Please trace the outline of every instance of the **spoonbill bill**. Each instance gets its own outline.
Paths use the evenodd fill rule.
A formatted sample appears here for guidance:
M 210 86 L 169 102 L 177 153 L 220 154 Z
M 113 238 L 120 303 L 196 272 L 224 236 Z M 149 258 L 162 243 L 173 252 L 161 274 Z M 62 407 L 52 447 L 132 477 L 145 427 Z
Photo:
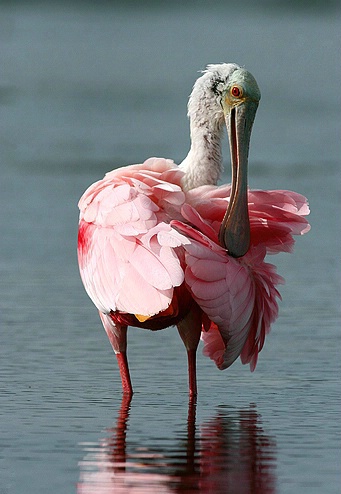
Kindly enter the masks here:
M 79 201 L 80 216 L 78 240 L 78 256 L 80 272 L 85 289 L 97 308 L 104 327 L 117 358 L 124 393 L 131 396 L 133 392 L 127 358 L 127 327 L 132 326 L 157 331 L 175 324 L 187 350 L 190 397 L 197 394 L 196 371 L 196 353 L 200 337 L 204 343 L 203 353 L 214 361 L 219 369 L 226 369 L 239 357 L 254 370 L 267 333 L 278 314 L 277 298 L 281 298 L 276 286 L 284 280 L 276 273 L 276 268 L 264 260 L 266 254 L 291 251 L 294 243 L 293 235 L 305 234 L 310 228 L 305 216 L 309 213 L 307 200 L 298 193 L 282 190 L 259 191 L 249 189 L 247 175 L 250 135 L 260 97 L 258 85 L 251 73 L 235 64 L 209 65 L 195 83 L 188 104 L 191 140 L 190 151 L 179 166 L 169 159 L 149 158 L 145 162 L 116 169 L 88 188 Z M 216 186 L 223 168 L 221 143 L 225 122 L 229 138 L 232 172 L 232 185 Z

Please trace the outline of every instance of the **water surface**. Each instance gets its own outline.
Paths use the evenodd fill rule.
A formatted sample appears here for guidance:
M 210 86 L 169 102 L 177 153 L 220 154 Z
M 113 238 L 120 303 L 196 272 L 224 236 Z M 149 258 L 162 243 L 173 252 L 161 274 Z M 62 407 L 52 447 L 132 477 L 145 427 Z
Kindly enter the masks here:
M 338 493 L 340 484 L 340 269 L 339 262 L 340 226 L 338 221 L 340 202 L 339 92 L 340 70 L 337 61 L 339 14 L 333 2 L 295 10 L 270 8 L 268 2 L 260 2 L 257 10 L 251 4 L 242 11 L 217 3 L 219 8 L 176 9 L 120 10 L 103 4 L 92 10 L 75 3 L 74 8 L 1 4 L 0 145 L 1 184 L 0 305 L 1 340 L 0 493 L 137 492 Z M 174 327 L 155 334 L 133 328 L 129 332 L 129 356 L 135 393 L 132 403 L 122 402 L 117 364 L 95 310 L 81 286 L 76 260 L 77 202 L 85 188 L 111 168 L 157 155 L 181 160 L 188 148 L 187 96 L 199 69 L 209 62 L 236 61 L 252 70 L 262 90 L 262 99 L 251 140 L 250 181 L 252 187 L 294 189 L 310 197 L 312 232 L 298 240 L 295 254 L 271 259 L 286 279 L 279 315 L 253 374 L 238 362 L 225 372 L 219 372 L 206 357 L 198 356 L 199 397 L 197 403 L 188 405 L 185 351 Z

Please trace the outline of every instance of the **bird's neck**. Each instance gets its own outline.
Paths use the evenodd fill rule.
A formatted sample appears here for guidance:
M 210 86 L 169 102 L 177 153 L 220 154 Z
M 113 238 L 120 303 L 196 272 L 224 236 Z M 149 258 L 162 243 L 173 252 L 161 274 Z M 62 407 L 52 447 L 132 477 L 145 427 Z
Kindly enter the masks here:
M 216 185 L 223 169 L 221 148 L 222 130 L 216 123 L 205 120 L 197 121 L 199 120 L 192 117 L 190 122 L 191 138 L 191 146 L 188 154 L 180 165 L 180 169 L 186 173 L 182 181 L 183 188 L 187 190 L 204 185 Z

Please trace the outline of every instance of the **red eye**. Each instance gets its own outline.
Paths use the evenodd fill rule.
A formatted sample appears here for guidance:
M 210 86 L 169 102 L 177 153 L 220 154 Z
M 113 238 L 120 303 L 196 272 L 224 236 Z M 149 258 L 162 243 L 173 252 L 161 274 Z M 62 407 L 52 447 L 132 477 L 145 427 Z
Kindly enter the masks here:
M 231 94 L 235 97 L 237 98 L 241 96 L 242 93 L 240 88 L 237 86 L 233 86 L 231 89 Z

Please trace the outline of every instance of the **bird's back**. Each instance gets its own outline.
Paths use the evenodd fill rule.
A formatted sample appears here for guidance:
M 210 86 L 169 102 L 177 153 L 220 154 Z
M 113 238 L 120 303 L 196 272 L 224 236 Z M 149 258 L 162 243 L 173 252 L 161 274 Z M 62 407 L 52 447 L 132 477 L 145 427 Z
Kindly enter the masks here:
M 291 251 L 294 243 L 293 235 L 303 234 L 310 229 L 305 217 L 309 212 L 306 199 L 297 193 L 286 191 L 267 191 L 249 190 L 248 203 L 252 244 L 246 255 L 237 259 L 233 258 L 218 243 L 218 232 L 229 201 L 230 187 L 203 186 L 184 192 L 181 186 L 183 172 L 170 160 L 152 158 L 140 165 L 133 165 L 112 171 L 86 191 L 79 202 L 80 214 L 78 253 L 81 276 L 86 290 L 99 310 L 121 324 L 139 326 L 151 329 L 160 329 L 179 322 L 190 309 L 194 301 L 202 313 L 204 353 L 215 361 L 220 369 L 227 368 L 239 356 L 254 369 L 266 335 L 278 313 L 277 300 L 280 296 L 277 287 L 283 281 L 272 264 L 265 262 L 265 255 Z
M 171 218 L 181 218 L 180 209 L 186 197 L 179 185 L 183 174 L 170 160 L 151 158 L 141 165 L 133 165 L 110 172 L 101 180 L 89 187 L 79 201 L 80 217 L 78 244 L 78 255 L 81 276 L 86 290 L 98 309 L 104 313 L 119 312 L 136 315 L 142 320 L 166 310 L 171 304 L 175 287 L 179 287 L 184 282 L 184 274 L 180 256 L 174 249 L 189 241 L 169 225 Z

